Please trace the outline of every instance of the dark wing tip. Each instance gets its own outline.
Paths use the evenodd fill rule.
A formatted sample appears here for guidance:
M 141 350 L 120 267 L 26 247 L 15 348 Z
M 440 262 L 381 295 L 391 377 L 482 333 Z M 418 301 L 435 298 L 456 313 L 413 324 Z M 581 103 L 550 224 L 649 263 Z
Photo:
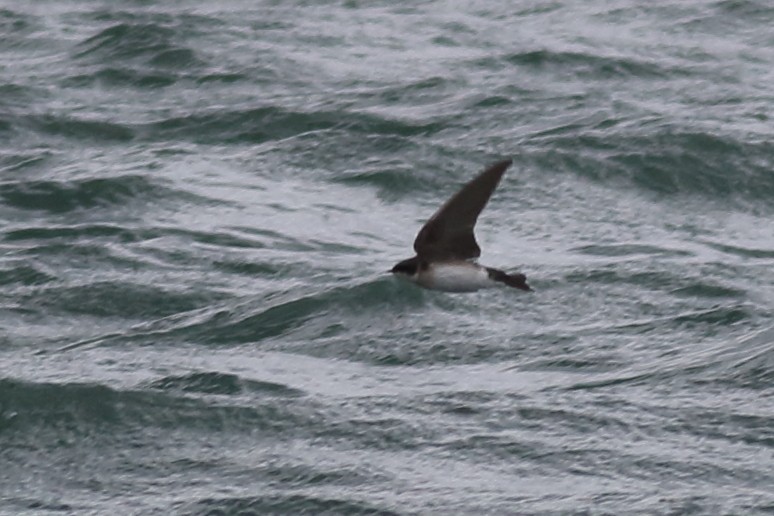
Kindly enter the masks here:
M 469 183 L 489 183 L 491 187 L 492 192 L 496 187 L 504 173 L 514 161 L 511 159 L 504 159 L 491 164 L 487 167 L 476 177 Z
M 508 159 L 504 159 L 496 162 L 487 167 L 485 171 L 487 172 L 496 170 L 500 173 L 504 172 L 513 162 L 509 157 Z

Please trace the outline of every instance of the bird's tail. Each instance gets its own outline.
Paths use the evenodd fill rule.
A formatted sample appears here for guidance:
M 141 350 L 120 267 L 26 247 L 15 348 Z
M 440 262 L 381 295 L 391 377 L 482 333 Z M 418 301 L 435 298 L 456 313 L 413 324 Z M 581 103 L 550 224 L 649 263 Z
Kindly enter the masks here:
M 503 283 L 508 286 L 526 291 L 532 291 L 532 289 L 526 282 L 526 275 L 519 273 L 509 274 L 501 270 L 492 268 L 486 268 L 490 279 Z

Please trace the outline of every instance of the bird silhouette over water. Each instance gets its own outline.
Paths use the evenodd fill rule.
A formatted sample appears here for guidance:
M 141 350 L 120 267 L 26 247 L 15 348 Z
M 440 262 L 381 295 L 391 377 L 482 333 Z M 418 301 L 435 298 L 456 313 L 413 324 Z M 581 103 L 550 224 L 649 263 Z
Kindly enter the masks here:
M 511 164 L 513 160 L 503 160 L 491 165 L 464 186 L 435 212 L 420 230 L 413 245 L 416 256 L 399 262 L 390 271 L 397 276 L 405 278 L 425 288 L 450 292 L 472 292 L 480 289 L 504 285 L 525 291 L 532 291 L 523 273 L 511 273 L 480 265 L 476 261 L 481 252 L 474 234 L 474 227 L 481 212 L 499 183 L 505 171 Z

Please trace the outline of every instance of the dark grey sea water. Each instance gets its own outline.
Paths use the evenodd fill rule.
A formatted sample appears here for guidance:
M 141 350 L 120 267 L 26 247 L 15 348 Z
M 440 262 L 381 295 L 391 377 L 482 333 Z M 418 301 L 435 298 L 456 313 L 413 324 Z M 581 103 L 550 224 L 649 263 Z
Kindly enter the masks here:
M 0 4 L 0 514 L 772 514 L 774 505 L 774 5 L 764 0 L 526 2 L 315 2 L 43 0 Z M 507 156 L 515 161 L 478 224 L 484 264 L 526 272 L 536 293 L 500 290 L 464 295 L 427 292 L 383 272 L 410 254 L 415 232 L 438 205 L 487 164 Z

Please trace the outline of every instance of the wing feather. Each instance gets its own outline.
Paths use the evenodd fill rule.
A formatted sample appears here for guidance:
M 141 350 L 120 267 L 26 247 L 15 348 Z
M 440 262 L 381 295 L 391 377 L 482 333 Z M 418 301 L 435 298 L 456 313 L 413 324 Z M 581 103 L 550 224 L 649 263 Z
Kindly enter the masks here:
M 499 183 L 505 171 L 512 163 L 511 159 L 498 162 L 487 168 L 465 185 L 443 205 L 435 213 L 420 230 L 414 242 L 414 250 L 421 259 L 428 260 L 461 259 L 465 260 L 480 257 L 480 250 L 474 235 L 474 228 L 478 217 Z

